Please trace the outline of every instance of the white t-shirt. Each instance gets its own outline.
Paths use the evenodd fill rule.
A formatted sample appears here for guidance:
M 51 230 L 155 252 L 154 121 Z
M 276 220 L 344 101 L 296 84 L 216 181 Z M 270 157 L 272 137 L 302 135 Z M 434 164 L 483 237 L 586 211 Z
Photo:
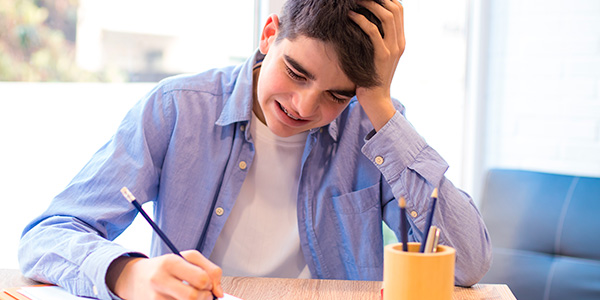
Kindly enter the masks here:
M 215 244 L 210 260 L 221 267 L 225 276 L 244 276 L 294 278 L 310 278 L 310 274 L 300 246 L 297 212 L 297 196 L 302 156 L 308 133 L 307 132 L 288 137 L 280 137 L 274 134 L 253 114 L 249 130 L 255 146 L 255 155 L 234 206 Z

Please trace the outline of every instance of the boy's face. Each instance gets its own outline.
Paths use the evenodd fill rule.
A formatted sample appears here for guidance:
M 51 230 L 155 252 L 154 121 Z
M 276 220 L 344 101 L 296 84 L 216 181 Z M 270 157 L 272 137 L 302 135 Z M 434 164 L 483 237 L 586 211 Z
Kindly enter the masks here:
M 255 90 L 253 111 L 261 121 L 267 125 L 273 133 L 279 136 L 286 137 L 329 124 L 344 110 L 355 93 L 356 85 L 347 78 L 339 66 L 337 56 L 331 45 L 321 41 L 303 36 L 297 37 L 293 41 L 286 39 L 275 41 L 278 28 L 277 16 L 272 16 L 265 26 L 260 44 L 260 51 L 266 55 L 258 76 L 258 80 L 254 80 Z

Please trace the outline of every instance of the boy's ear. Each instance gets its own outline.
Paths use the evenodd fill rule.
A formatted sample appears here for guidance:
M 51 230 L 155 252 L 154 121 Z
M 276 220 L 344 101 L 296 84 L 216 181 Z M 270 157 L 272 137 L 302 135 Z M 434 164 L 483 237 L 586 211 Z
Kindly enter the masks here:
M 263 28 L 259 44 L 259 49 L 262 54 L 267 54 L 270 47 L 275 42 L 277 35 L 279 31 L 279 20 L 277 14 L 271 14 L 268 18 Z

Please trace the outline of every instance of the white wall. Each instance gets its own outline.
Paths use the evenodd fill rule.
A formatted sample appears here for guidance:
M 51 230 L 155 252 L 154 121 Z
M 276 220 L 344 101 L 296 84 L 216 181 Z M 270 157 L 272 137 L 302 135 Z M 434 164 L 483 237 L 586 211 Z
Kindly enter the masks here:
M 547 0 L 490 0 L 489 5 L 489 33 L 486 101 L 487 105 L 487 138 L 485 143 L 486 165 L 490 167 L 505 167 L 592 176 L 600 176 L 600 0 L 575 0 L 569 1 Z

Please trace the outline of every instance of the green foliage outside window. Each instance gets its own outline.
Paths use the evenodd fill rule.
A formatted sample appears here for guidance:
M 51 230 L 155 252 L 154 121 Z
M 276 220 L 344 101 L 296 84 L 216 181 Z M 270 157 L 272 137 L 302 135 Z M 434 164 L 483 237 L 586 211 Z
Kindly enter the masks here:
M 75 46 L 78 0 L 0 0 L 0 81 L 120 81 L 122 77 L 117 73 L 111 74 L 106 71 L 97 73 L 84 70 L 78 67 L 75 62 Z

